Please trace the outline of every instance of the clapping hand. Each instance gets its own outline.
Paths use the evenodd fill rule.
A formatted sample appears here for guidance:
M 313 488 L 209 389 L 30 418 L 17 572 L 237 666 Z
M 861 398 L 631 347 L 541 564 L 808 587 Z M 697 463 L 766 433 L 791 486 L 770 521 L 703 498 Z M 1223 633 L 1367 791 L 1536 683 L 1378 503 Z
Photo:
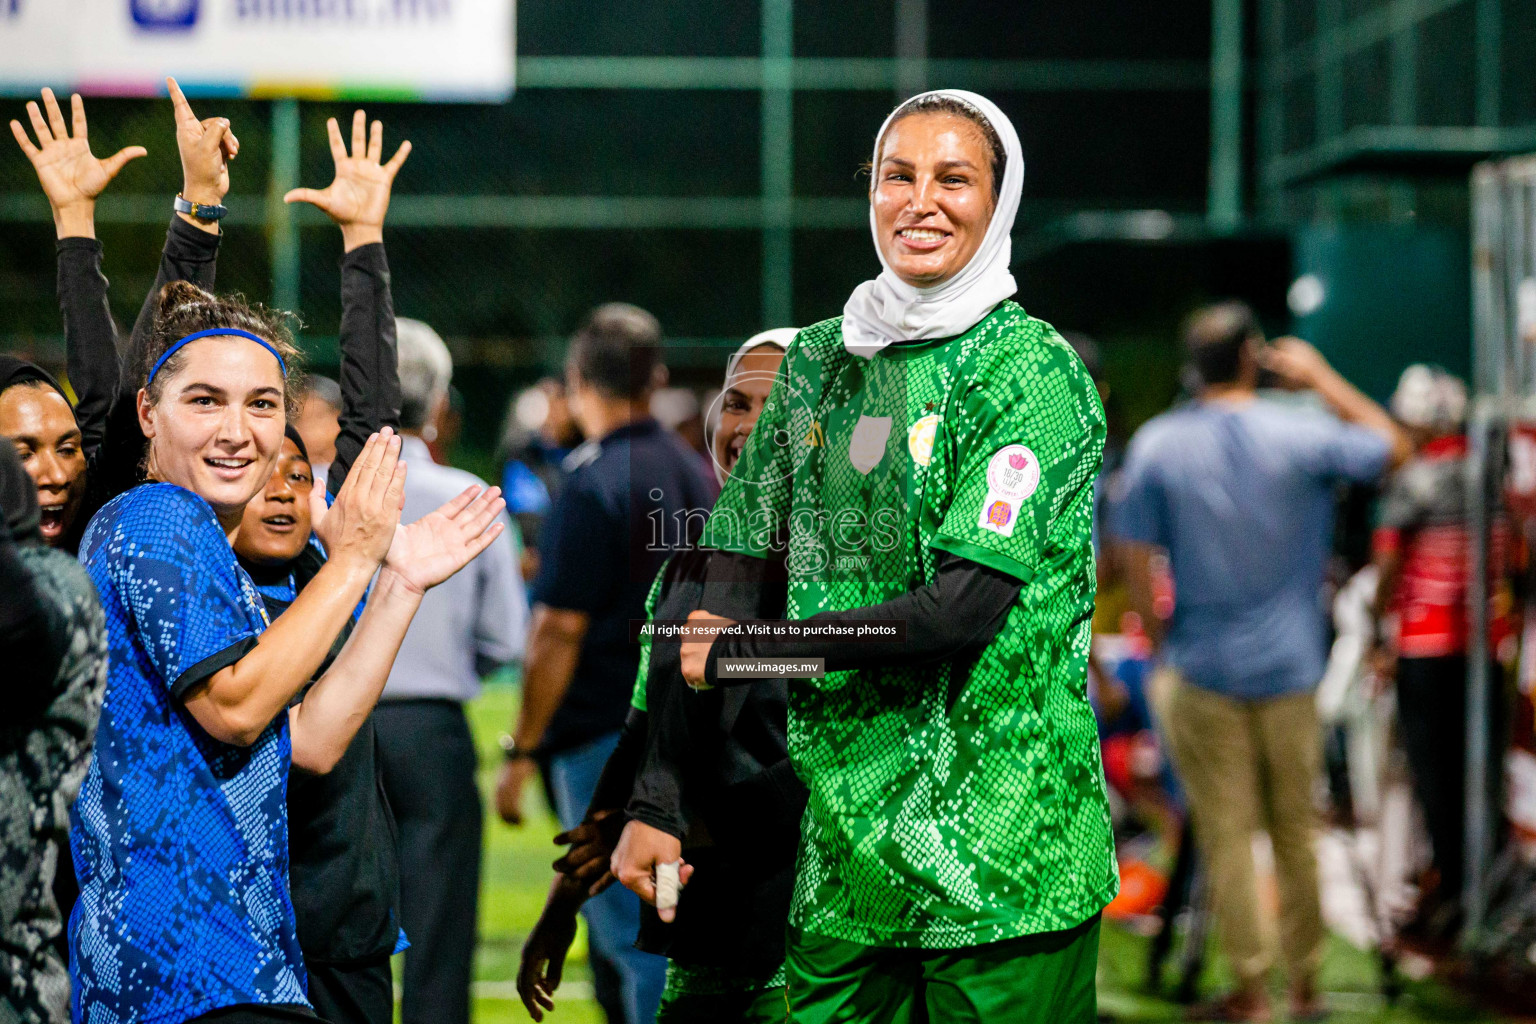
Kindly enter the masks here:
M 385 559 L 384 568 L 414 590 L 424 592 L 450 578 L 488 547 L 504 531 L 504 524 L 494 519 L 506 507 L 499 488 L 493 487 L 486 490 L 472 486 L 427 516 L 397 529 Z
M 311 488 L 311 507 L 313 529 L 325 545 L 330 561 L 353 559 L 370 573 L 383 562 L 395 543 L 403 500 L 406 464 L 399 459 L 400 439 L 388 426 L 370 437 L 330 507 L 326 508 L 323 488 Z
M 83 101 L 77 93 L 71 96 L 73 137 L 51 89 L 44 88 L 42 94 L 47 120 L 34 100 L 25 106 L 37 141 L 35 146 L 18 120 L 10 121 L 12 133 L 35 170 L 52 209 L 58 237 L 94 237 L 94 202 L 125 164 L 147 153 L 143 146 L 127 147 L 104 159 L 96 158 L 90 151 Z
M 327 128 L 335 169 L 334 181 L 323 190 L 304 188 L 293 189 L 284 196 L 285 203 L 307 202 L 321 209 L 342 228 L 345 250 L 350 251 L 358 246 L 382 241 L 382 228 L 389 204 L 393 182 L 412 149 L 410 141 L 403 142 L 388 163 L 381 163 L 383 148 L 383 124 L 376 119 L 365 138 L 366 120 L 364 110 L 354 112 L 352 127 L 352 153 L 348 154 L 336 118 L 327 119 Z
M 212 206 L 221 204 L 230 187 L 228 162 L 238 155 L 239 141 L 232 131 L 228 120 L 221 117 L 198 119 L 179 86 L 172 77 L 165 81 L 173 104 L 177 140 L 183 171 L 183 185 L 181 195 L 190 202 Z M 191 222 L 213 232 L 217 231 L 217 224 L 205 224 L 186 216 Z

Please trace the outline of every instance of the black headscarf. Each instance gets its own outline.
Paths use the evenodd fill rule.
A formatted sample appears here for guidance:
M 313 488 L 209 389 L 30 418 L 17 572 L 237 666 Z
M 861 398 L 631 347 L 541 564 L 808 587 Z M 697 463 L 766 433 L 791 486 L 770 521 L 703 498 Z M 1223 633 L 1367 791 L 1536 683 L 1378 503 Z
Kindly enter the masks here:
M 40 382 L 52 388 L 68 400 L 68 396 L 57 380 L 53 376 L 36 364 L 8 354 L 0 354 L 0 393 L 14 385 L 33 382 Z
M 307 448 L 301 435 L 292 424 L 285 425 L 285 437 L 293 442 L 299 450 L 306 462 L 311 461 L 307 449 Z
M 40 526 L 40 515 L 35 484 L 25 470 L 12 444 L 0 438 L 0 515 L 13 542 L 19 546 L 44 544 Z

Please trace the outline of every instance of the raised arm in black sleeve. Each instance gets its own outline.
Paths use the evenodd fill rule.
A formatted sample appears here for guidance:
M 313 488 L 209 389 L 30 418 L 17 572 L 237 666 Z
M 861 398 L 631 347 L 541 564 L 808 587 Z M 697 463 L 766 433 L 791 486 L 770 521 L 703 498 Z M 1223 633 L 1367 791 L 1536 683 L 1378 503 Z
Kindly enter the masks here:
M 328 471 L 327 492 L 336 495 L 369 436 L 386 425 L 399 430 L 401 395 L 398 371 L 395 315 L 392 303 L 390 274 L 383 243 L 360 245 L 343 256 L 341 267 L 342 314 L 340 328 L 340 385 L 343 403 L 340 416 L 335 459 Z
M 67 237 L 57 240 L 57 289 L 65 332 L 67 365 L 70 384 L 77 396 L 75 414 L 82 436 L 82 449 L 90 467 L 96 463 L 112 405 L 119 392 L 120 374 L 117 332 L 108 303 L 108 282 L 102 272 L 102 244 L 97 238 Z
M 152 330 L 161 290 L 172 281 L 186 281 L 210 292 L 214 290 L 217 259 L 221 234 L 207 232 L 187 222 L 178 215 L 172 215 L 155 282 L 142 304 L 131 334 L 129 351 L 125 355 L 130 378 L 137 376 L 137 361 L 133 357 L 142 352 Z M 138 382 L 132 380 L 132 391 L 137 392 Z
M 1023 586 L 1018 579 L 962 558 L 941 552 L 934 582 L 884 603 L 844 611 L 820 613 L 805 621 L 818 624 L 878 619 L 905 622 L 905 641 L 834 640 L 819 638 L 782 642 L 721 635 L 712 646 L 705 675 L 710 686 L 739 682 L 717 677 L 718 658 L 758 657 L 824 658 L 826 671 L 906 665 L 975 656 L 993 639 Z

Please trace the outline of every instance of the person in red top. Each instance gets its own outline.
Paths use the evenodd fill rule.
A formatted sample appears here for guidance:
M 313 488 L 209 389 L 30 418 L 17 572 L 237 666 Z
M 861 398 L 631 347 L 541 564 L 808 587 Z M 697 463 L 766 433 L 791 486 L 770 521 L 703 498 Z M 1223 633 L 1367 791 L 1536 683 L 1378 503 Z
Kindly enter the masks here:
M 1439 882 L 1422 902 L 1417 923 L 1431 934 L 1445 935 L 1455 923 L 1462 881 L 1465 798 L 1465 722 L 1469 628 L 1467 606 L 1471 559 L 1471 541 L 1466 484 L 1467 441 L 1461 430 L 1467 401 L 1464 383 L 1439 367 L 1416 364 L 1404 370 L 1392 400 L 1392 412 L 1415 440 L 1415 455 L 1394 475 L 1382 496 L 1373 543 L 1374 562 L 1380 572 L 1377 599 L 1378 642 L 1375 661 L 1384 678 L 1395 678 L 1399 724 L 1418 799 L 1424 811 Z M 1496 595 L 1490 611 L 1490 649 L 1496 651 L 1512 629 L 1510 602 Z M 1501 580 L 1509 542 L 1508 524 L 1495 523 L 1490 550 L 1490 578 Z M 1495 664 L 1491 705 L 1502 720 L 1500 675 Z M 1498 779 L 1497 765 L 1491 765 L 1490 780 Z

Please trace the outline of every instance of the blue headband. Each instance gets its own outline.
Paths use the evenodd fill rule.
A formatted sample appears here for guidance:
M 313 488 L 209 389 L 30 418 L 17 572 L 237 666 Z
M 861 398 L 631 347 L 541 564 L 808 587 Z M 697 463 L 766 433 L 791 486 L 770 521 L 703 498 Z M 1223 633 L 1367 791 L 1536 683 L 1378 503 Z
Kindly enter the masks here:
M 242 330 L 231 328 L 214 328 L 197 332 L 184 337 L 172 344 L 154 363 L 148 375 L 146 386 L 150 383 L 161 368 L 175 353 L 191 342 L 208 336 L 237 336 L 256 342 L 271 353 L 277 360 L 285 379 L 287 373 L 285 361 L 275 346 L 265 339 L 255 334 Z

